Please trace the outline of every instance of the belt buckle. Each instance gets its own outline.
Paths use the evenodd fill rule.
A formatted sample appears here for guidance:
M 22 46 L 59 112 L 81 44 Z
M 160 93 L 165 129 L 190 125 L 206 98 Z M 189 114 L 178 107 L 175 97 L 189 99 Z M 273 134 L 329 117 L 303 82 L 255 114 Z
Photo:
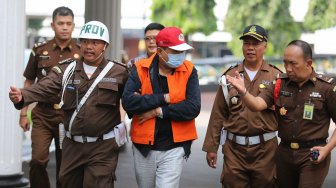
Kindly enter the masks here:
M 290 148 L 293 149 L 299 149 L 299 143 L 290 143 Z
M 87 136 L 82 136 L 83 143 L 87 143 Z
M 245 139 L 245 143 L 248 147 L 249 146 L 253 143 L 250 142 L 249 137 L 246 136 Z
M 56 109 L 56 110 L 61 108 L 59 104 L 53 104 L 53 108 Z

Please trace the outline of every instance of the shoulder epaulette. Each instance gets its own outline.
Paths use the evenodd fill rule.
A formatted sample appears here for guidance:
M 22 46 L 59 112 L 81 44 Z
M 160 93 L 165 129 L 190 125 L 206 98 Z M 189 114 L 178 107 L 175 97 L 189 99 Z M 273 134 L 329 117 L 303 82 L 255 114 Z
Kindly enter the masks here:
M 288 78 L 288 75 L 285 73 L 280 73 L 282 74 L 278 74 L 277 77 L 277 78 L 284 79 L 284 78 Z
M 44 42 L 35 43 L 34 46 L 36 48 L 44 45 L 47 44 L 47 41 L 42 41 Z
M 268 65 L 275 69 L 281 72 L 282 73 L 284 72 L 281 70 L 276 66 L 272 64 L 270 64 Z
M 227 72 L 237 67 L 238 67 L 239 64 L 235 64 L 237 65 L 233 65 L 228 68 L 223 74 L 224 75 L 226 75 Z
M 64 60 L 63 60 L 59 62 L 59 64 L 63 64 L 70 63 L 74 61 L 75 61 L 75 59 L 69 58 Z
M 110 61 L 125 68 L 126 69 L 127 69 L 127 65 L 123 63 L 121 63 L 115 60 L 111 60 L 107 59 L 107 61 Z
M 55 66 L 51 69 L 55 70 L 58 74 L 62 73 L 62 70 L 57 66 Z
M 317 74 L 316 78 L 318 78 L 318 79 L 328 83 L 332 83 L 334 79 L 335 78 L 332 78 L 322 74 Z

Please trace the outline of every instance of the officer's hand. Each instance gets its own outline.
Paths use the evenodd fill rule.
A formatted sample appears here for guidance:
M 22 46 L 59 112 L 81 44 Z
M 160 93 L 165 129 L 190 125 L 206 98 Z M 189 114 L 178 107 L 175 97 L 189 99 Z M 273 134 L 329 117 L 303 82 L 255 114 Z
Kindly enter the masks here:
M 141 124 L 147 120 L 155 117 L 159 115 L 159 111 L 158 113 L 159 108 L 155 108 L 157 109 L 150 110 L 144 113 L 139 115 L 138 118 L 139 116 L 139 123 Z
M 316 146 L 312 148 L 311 147 L 310 151 L 317 150 L 319 153 L 318 159 L 314 161 L 315 160 L 310 159 L 314 164 L 318 164 L 322 162 L 327 156 L 327 154 L 328 156 L 330 152 L 326 147 Z
M 22 99 L 22 94 L 19 88 L 13 87 L 15 86 L 10 86 L 10 90 L 9 95 L 10 100 L 15 104 L 19 103 Z
M 207 152 L 206 158 L 208 165 L 212 168 L 216 168 L 217 158 L 217 153 L 209 152 Z
M 21 116 L 20 114 L 20 118 L 19 122 L 20 126 L 23 130 L 24 132 L 29 131 L 30 127 L 30 123 L 27 116 Z
M 232 78 L 230 75 L 226 75 L 226 77 L 229 83 L 233 85 L 239 92 L 240 93 L 244 93 L 245 91 L 245 86 L 243 77 L 241 76 L 240 75 L 238 71 L 235 71 L 235 74 Z

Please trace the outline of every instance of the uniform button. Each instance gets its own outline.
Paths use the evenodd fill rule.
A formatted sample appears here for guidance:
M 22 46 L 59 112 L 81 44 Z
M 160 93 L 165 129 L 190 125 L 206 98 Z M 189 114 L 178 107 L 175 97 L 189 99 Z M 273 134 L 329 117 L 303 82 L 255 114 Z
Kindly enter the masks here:
M 301 90 L 298 91 L 301 93 Z
M 297 120 L 294 120 L 294 122 L 297 122 Z
M 297 107 L 300 107 L 300 105 L 297 105 Z
M 63 57 L 61 54 L 60 57 Z

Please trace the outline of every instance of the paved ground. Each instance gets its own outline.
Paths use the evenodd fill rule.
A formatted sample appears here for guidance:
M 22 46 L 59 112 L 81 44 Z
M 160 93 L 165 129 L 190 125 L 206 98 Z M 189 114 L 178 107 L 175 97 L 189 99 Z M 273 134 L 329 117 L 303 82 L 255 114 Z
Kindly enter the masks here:
M 221 157 L 218 162 L 217 169 L 211 169 L 207 164 L 205 158 L 205 153 L 201 149 L 205 135 L 206 130 L 209 117 L 215 94 L 210 92 L 208 93 L 202 93 L 202 110 L 199 116 L 196 120 L 197 128 L 199 139 L 194 142 L 192 146 L 192 153 L 189 159 L 185 162 L 183 172 L 180 183 L 180 188 L 220 188 L 221 186 L 219 180 L 223 161 L 221 151 L 219 151 Z M 132 152 L 131 147 L 131 143 L 128 143 L 121 152 L 119 156 L 119 162 L 117 170 L 117 180 L 115 184 L 115 188 L 136 188 L 136 182 L 134 173 Z M 336 153 L 334 149 L 330 170 L 324 185 L 323 188 L 331 188 L 336 187 Z M 51 155 L 52 155 L 48 168 L 49 174 L 51 178 L 51 183 L 55 188 L 55 161 L 54 154 L 52 151 Z M 23 170 L 27 178 L 28 175 L 28 162 L 23 162 Z

